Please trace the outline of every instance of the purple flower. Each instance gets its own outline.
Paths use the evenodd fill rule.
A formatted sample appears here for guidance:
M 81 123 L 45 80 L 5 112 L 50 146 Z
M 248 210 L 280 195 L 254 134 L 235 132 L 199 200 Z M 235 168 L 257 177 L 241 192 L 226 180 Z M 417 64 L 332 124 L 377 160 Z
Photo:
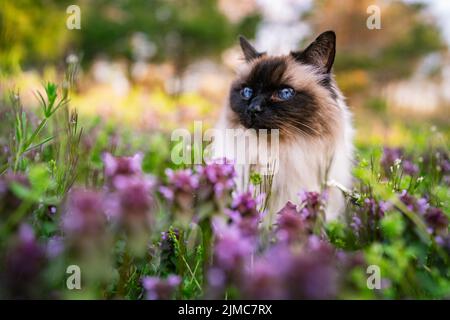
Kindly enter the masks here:
M 209 197 L 212 191 L 216 198 L 221 198 L 224 193 L 232 190 L 234 186 L 234 179 L 236 175 L 234 165 L 225 161 L 217 162 L 210 163 L 204 166 L 199 166 L 197 169 L 201 177 L 203 190 L 202 191 L 202 197 L 204 198 Z M 208 186 L 212 188 L 212 190 L 209 189 Z
M 174 241 L 179 241 L 179 229 L 174 229 L 166 232 L 162 232 L 161 236 L 161 240 L 159 245 L 160 251 L 160 267 L 161 271 L 166 272 L 176 272 L 176 264 L 175 260 L 176 254 L 176 242 Z
M 212 267 L 214 268 L 210 268 L 207 275 L 210 294 L 214 296 L 215 297 L 219 295 L 224 289 L 226 285 L 227 277 L 224 271 L 219 267 Z
M 399 197 L 399 198 L 406 206 L 410 211 L 418 213 L 424 215 L 427 210 L 429 206 L 428 201 L 424 198 L 417 199 L 417 198 L 411 195 L 405 190 L 403 190 Z
M 103 231 L 106 221 L 106 216 L 104 210 L 104 199 L 102 194 L 96 191 L 79 189 L 74 189 L 69 194 L 62 220 L 63 228 L 66 233 L 70 235 L 76 235 L 76 237 L 84 235 L 92 236 L 94 237 Z
M 142 167 L 142 160 L 143 156 L 139 153 L 131 157 L 115 157 L 108 153 L 103 154 L 103 159 L 105 167 L 105 176 L 110 178 L 123 175 L 128 176 L 132 175 L 141 174 L 142 172 L 141 165 Z
M 397 148 L 384 147 L 383 154 L 380 162 L 386 175 L 389 176 L 391 175 L 391 168 L 398 164 L 402 169 L 405 174 L 412 176 L 416 175 L 419 171 L 419 167 L 413 162 L 411 158 L 405 156 L 403 149 Z
M 264 195 L 262 194 L 256 197 L 257 198 L 253 197 L 253 188 L 250 188 L 247 192 L 237 193 L 233 197 L 231 207 L 229 210 L 225 210 L 232 220 L 238 227 L 245 236 L 254 236 L 256 235 L 261 216 L 259 210 L 258 212 L 258 207 L 262 202 Z
M 339 266 L 342 270 L 349 270 L 354 268 L 359 267 L 365 266 L 366 263 L 363 251 L 348 252 L 341 250 L 336 251 L 336 256 L 338 260 Z
M 160 186 L 159 189 L 159 191 L 165 199 L 172 202 L 174 200 L 175 194 L 174 196 L 174 191 L 170 188 L 166 186 Z
M 438 148 L 437 150 L 432 150 L 427 152 L 423 155 L 424 163 L 425 166 L 429 167 L 430 171 L 432 169 L 436 169 L 442 173 L 444 177 L 449 175 L 450 173 L 450 155 L 448 151 L 442 148 Z M 432 165 L 435 168 L 431 168 Z
M 241 283 L 235 284 L 243 290 L 244 298 L 251 299 L 326 299 L 335 298 L 337 294 L 339 286 L 339 276 L 337 268 L 339 261 L 332 247 L 314 236 L 311 236 L 303 247 L 302 251 L 294 250 L 289 246 L 284 243 L 279 244 L 273 247 L 263 256 L 257 259 L 252 267 L 247 269 L 245 274 L 241 279 Z
M 314 222 L 316 219 L 326 199 L 326 194 L 321 194 L 317 192 L 313 192 L 301 191 L 299 195 L 301 205 L 300 212 L 302 215 L 304 220 L 308 220 Z
M 46 248 L 46 252 L 48 257 L 50 258 L 54 258 L 60 255 L 64 250 L 64 242 L 62 237 L 58 236 L 53 236 L 48 240 Z
M 416 175 L 419 171 L 419 167 L 410 160 L 404 160 L 402 163 L 403 172 L 408 175 L 412 176 Z
M 215 219 L 212 227 L 215 229 L 216 241 L 214 249 L 214 265 L 219 267 L 227 272 L 231 272 L 240 271 L 246 260 L 251 254 L 253 250 L 253 246 L 249 239 L 243 236 L 240 229 L 234 225 L 227 225 L 222 221 Z
M 400 148 L 396 148 L 386 147 L 386 145 L 383 149 L 383 154 L 381 159 L 380 162 L 386 174 L 389 174 L 391 169 L 389 168 L 393 167 L 396 162 L 402 159 L 403 155 L 403 150 Z
M 426 223 L 429 228 L 431 233 L 439 235 L 448 233 L 448 226 L 449 220 L 448 218 L 441 209 L 431 206 L 425 198 L 417 198 L 407 193 L 407 191 L 403 190 L 399 197 L 399 198 L 406 206 L 410 211 L 420 214 L 424 219 Z
M 5 278 L 9 293 L 16 298 L 30 298 L 30 294 L 34 291 L 36 284 L 43 269 L 46 261 L 44 248 L 37 242 L 32 227 L 26 224 L 22 224 L 19 229 L 16 238 L 16 243 L 7 251 L 5 263 L 5 272 L 3 275 Z
M 259 213 L 257 209 L 258 204 L 260 204 L 258 200 L 253 197 L 252 192 L 250 189 L 249 191 L 236 194 L 233 198 L 232 202 L 231 209 L 236 211 L 239 212 L 242 217 L 253 217 L 258 216 Z
M 359 216 L 355 215 L 354 215 L 350 224 L 350 226 L 356 234 L 360 234 L 359 233 L 362 227 L 362 222 Z
M 337 266 L 336 267 L 337 260 L 334 251 L 327 243 L 319 241 L 314 237 L 305 251 L 297 255 L 293 255 L 289 268 L 286 272 L 285 277 L 285 283 L 288 299 L 330 299 L 335 298 L 338 292 L 339 280 Z
M 450 174 L 450 160 L 446 159 L 443 159 L 440 164 L 440 167 L 444 175 L 446 175 Z
M 377 199 L 371 198 L 366 198 L 364 201 L 364 207 L 363 205 L 364 211 L 368 214 L 368 218 L 377 220 L 380 219 L 385 216 L 385 213 L 390 209 L 390 205 L 388 202 L 380 201 L 375 200 Z
M 284 285 L 283 277 L 284 273 L 277 264 L 264 257 L 257 260 L 244 279 L 242 286 L 242 293 L 244 298 L 261 300 L 262 299 L 281 299 L 285 298 Z
M 299 209 L 293 203 L 289 202 L 278 212 L 277 227 L 277 235 L 280 241 L 281 240 L 290 242 L 301 239 L 307 234 L 312 233 L 318 217 L 323 207 L 326 194 L 321 194 L 317 192 L 309 192 L 303 191 L 299 193 L 300 202 Z
M 167 169 L 166 172 L 169 182 L 172 185 L 177 189 L 186 192 L 193 192 L 199 185 L 199 179 L 197 175 L 193 173 L 192 169 L 187 169 L 174 171 L 170 169 Z
M 283 241 L 292 242 L 301 238 L 305 232 L 305 224 L 301 215 L 297 210 L 297 206 L 290 202 L 287 202 L 285 206 L 278 212 L 277 225 L 277 236 L 279 240 Z
M 436 236 L 436 243 L 442 247 L 447 253 L 450 257 L 450 236 L 448 235 L 444 235 L 446 236 Z
M 448 230 L 448 226 L 449 220 L 448 218 L 441 209 L 433 207 L 429 207 L 424 216 L 425 220 L 427 224 L 431 229 L 431 231 L 435 234 L 444 235 L 442 234 L 447 234 Z
M 114 195 L 118 198 L 120 216 L 122 221 L 126 223 L 132 220 L 136 220 L 143 223 L 149 218 L 149 212 L 153 204 L 153 199 L 151 193 L 153 186 L 153 182 L 146 179 L 135 177 L 123 177 L 117 180 L 117 191 Z
M 195 194 L 199 186 L 199 179 L 198 175 L 194 173 L 191 169 L 187 169 L 174 171 L 170 169 L 166 169 L 166 173 L 168 180 L 167 185 L 159 187 L 159 190 L 164 197 L 168 200 L 173 203 L 178 207 L 183 210 L 189 210 L 192 208 L 195 197 Z
M 181 282 L 181 278 L 176 275 L 170 275 L 165 279 L 154 277 L 143 277 L 142 282 L 143 286 L 146 292 L 146 298 L 149 300 L 167 300 L 171 299 L 174 292 Z

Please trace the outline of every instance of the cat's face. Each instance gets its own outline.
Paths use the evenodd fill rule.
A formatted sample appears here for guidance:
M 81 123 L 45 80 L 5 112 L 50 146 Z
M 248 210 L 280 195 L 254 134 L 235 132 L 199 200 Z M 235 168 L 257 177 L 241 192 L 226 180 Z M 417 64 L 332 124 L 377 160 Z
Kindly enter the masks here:
M 256 51 L 245 39 L 241 37 L 241 45 L 246 61 L 245 67 L 231 86 L 230 95 L 230 106 L 233 112 L 231 120 L 247 128 L 260 129 L 279 129 L 281 136 L 301 134 L 311 136 L 320 136 L 330 133 L 334 118 L 333 102 L 336 97 L 335 90 L 330 72 L 334 59 L 335 51 L 335 33 L 330 31 L 322 34 L 305 50 L 298 52 L 292 52 L 288 55 L 273 57 Z

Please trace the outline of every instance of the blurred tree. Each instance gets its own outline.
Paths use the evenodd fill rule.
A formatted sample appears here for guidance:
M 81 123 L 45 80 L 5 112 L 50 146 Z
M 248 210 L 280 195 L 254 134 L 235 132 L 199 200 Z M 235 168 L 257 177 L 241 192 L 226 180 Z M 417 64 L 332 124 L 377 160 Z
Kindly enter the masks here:
M 251 15 L 236 22 L 231 22 L 219 11 L 216 0 L 100 0 L 94 1 L 80 0 L 75 3 L 81 7 L 81 30 L 67 30 L 66 25 L 68 0 L 59 1 L 53 0 L 24 0 L 12 1 L 0 0 L 0 68 L 5 72 L 18 71 L 20 66 L 37 65 L 47 62 L 54 63 L 73 47 L 83 55 L 83 62 L 89 64 L 96 56 L 105 55 L 112 58 L 121 57 L 134 59 L 136 47 L 135 38 L 139 39 L 137 45 L 145 45 L 148 52 L 144 54 L 144 58 L 158 61 L 169 60 L 174 62 L 177 70 L 181 70 L 192 60 L 202 56 L 215 56 L 233 43 L 241 32 L 253 36 L 258 20 L 258 15 Z
M 66 27 L 66 8 L 71 2 L 67 0 L 56 1 L 42 0 L 20 0 L 14 1 L 0 0 L 0 73 L 10 72 L 19 70 L 21 65 L 36 64 L 43 61 L 54 61 L 61 57 L 71 38 Z
M 98 54 L 103 53 L 113 56 L 125 56 L 131 59 L 134 55 L 131 51 L 130 40 L 137 31 L 144 34 L 149 43 L 156 49 L 152 55 L 155 60 L 172 60 L 178 69 L 183 69 L 191 60 L 199 57 L 218 54 L 235 40 L 238 33 L 243 30 L 253 34 L 258 20 L 254 17 L 250 17 L 236 24 L 231 23 L 218 9 L 216 0 L 149 0 L 123 1 L 101 0 L 94 2 L 85 1 L 82 9 L 85 14 L 83 24 L 83 32 L 79 40 L 84 52 L 84 56 L 88 61 Z
M 416 4 L 409 4 L 399 1 L 382 1 L 362 0 L 346 0 L 340 1 L 322 0 L 315 3 L 315 9 L 310 17 L 313 28 L 317 33 L 327 29 L 334 29 L 337 34 L 337 47 L 338 53 L 336 59 L 335 68 L 338 73 L 361 69 L 370 72 L 372 80 L 382 82 L 409 76 L 414 70 L 419 59 L 428 53 L 441 49 L 445 47 L 435 22 L 424 14 L 424 5 Z M 369 16 L 366 10 L 369 6 L 375 4 L 381 8 L 381 29 L 366 29 L 366 21 Z

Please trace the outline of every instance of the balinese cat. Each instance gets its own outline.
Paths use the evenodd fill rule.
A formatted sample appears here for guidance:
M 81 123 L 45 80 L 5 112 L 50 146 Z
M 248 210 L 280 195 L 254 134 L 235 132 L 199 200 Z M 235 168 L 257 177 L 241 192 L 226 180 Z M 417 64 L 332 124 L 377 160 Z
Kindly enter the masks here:
M 272 56 L 257 51 L 244 37 L 240 37 L 240 44 L 245 58 L 245 62 L 231 86 L 228 105 L 224 109 L 215 129 L 253 129 L 257 136 L 261 136 L 260 129 L 278 129 L 279 135 L 277 153 L 270 158 L 277 167 L 271 177 L 270 197 L 268 201 L 268 209 L 272 217 L 289 201 L 299 204 L 299 191 L 324 191 L 324 185 L 327 191 L 326 219 L 337 218 L 346 206 L 341 188 L 350 188 L 352 176 L 351 172 L 353 156 L 353 129 L 349 110 L 331 72 L 335 56 L 336 46 L 336 37 L 334 31 L 326 31 L 319 36 L 306 49 L 281 56 Z M 234 160 L 242 152 L 251 158 L 258 157 L 255 150 L 237 150 L 227 147 L 229 142 L 225 136 L 221 139 L 217 139 L 213 145 L 213 153 L 216 158 L 223 157 Z M 250 172 L 262 168 L 249 163 L 237 165 L 238 179 L 238 189 L 247 189 Z

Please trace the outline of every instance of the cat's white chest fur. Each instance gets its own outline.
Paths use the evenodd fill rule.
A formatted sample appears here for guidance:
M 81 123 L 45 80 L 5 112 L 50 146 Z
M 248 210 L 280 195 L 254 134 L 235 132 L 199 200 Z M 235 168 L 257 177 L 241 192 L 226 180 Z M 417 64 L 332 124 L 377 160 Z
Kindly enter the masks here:
M 288 140 L 280 139 L 278 149 L 267 162 L 276 164 L 276 168 L 271 181 L 270 195 L 268 203 L 268 215 L 272 217 L 289 201 L 299 204 L 299 191 L 321 191 L 325 187 L 327 187 L 327 197 L 326 215 L 327 219 L 335 219 L 344 211 L 345 201 L 341 190 L 335 187 L 330 187 L 326 185 L 337 183 L 346 188 L 350 188 L 352 177 L 351 173 L 353 157 L 353 130 L 349 111 L 343 100 L 339 99 L 336 106 L 340 109 L 339 128 L 336 128 L 333 138 L 319 139 L 313 139 L 300 136 Z M 256 148 L 235 149 L 228 147 L 234 143 L 222 135 L 222 139 L 217 139 L 214 144 L 213 151 L 214 158 L 226 158 L 237 162 L 236 166 L 237 174 L 236 182 L 238 190 L 242 191 L 248 189 L 251 171 L 260 171 L 257 166 L 236 161 L 242 154 L 246 152 L 246 159 L 255 163 L 258 156 Z M 225 113 L 216 128 L 222 131 L 232 128 Z

